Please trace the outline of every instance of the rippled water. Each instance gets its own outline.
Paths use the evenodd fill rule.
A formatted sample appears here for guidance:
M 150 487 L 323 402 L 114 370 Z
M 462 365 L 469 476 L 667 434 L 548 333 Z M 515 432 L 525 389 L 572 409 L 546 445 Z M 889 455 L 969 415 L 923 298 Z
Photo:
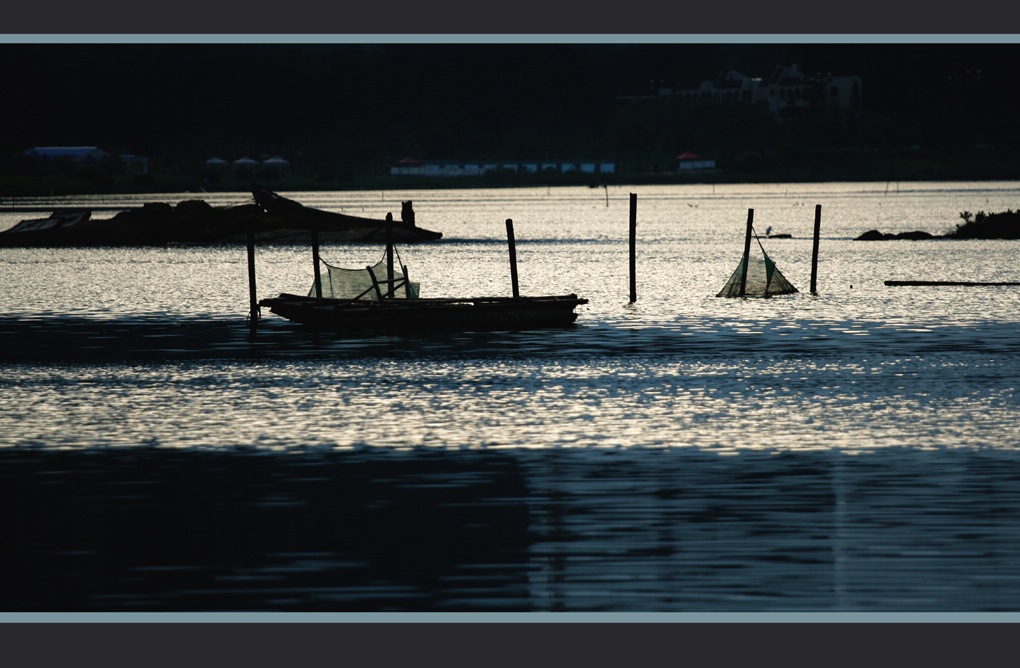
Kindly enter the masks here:
M 875 183 L 290 194 L 307 205 L 380 217 L 412 198 L 420 226 L 444 232 L 443 241 L 398 249 L 425 296 L 510 295 L 504 220 L 513 218 L 522 294 L 576 293 L 589 299 L 572 330 L 370 337 L 306 332 L 267 313 L 253 336 L 246 325 L 248 286 L 244 248 L 0 249 L 0 455 L 4 460 L 2 519 L 22 539 L 2 564 L 24 576 L 0 609 L 122 610 L 1009 611 L 1020 609 L 1020 411 L 1017 404 L 1020 287 L 886 287 L 884 280 L 1017 281 L 1017 241 L 853 241 L 866 230 L 948 232 L 965 212 L 1015 210 L 1020 183 L 897 184 Z M 763 300 L 715 298 L 739 260 L 749 208 L 757 230 L 793 235 L 761 242 L 800 294 Z M 267 245 L 256 252 L 258 295 L 307 290 L 313 275 L 308 247 Z M 331 263 L 359 267 L 379 259 L 382 248 L 327 244 L 322 257 Z M 638 194 L 637 303 L 628 303 L 629 193 Z M 809 293 L 814 213 L 822 205 L 817 296 Z M 244 193 L 207 197 L 217 205 L 245 201 Z M 0 211 L 0 229 L 28 216 Z

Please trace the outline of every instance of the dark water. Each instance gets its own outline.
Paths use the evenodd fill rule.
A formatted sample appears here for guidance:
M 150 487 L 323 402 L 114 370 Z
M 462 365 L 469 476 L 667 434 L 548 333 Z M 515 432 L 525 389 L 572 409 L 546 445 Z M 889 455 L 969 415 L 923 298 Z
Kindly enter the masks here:
M 4 611 L 79 611 L 502 612 L 1013 611 L 1020 599 L 1020 459 L 993 452 L 892 450 L 865 457 L 830 453 L 717 455 L 693 450 L 646 450 L 510 452 L 331 452 L 182 451 L 134 448 L 60 452 L 6 451 L 0 453 L 0 519 L 4 528 L 3 572 L 9 574 L 3 597 Z

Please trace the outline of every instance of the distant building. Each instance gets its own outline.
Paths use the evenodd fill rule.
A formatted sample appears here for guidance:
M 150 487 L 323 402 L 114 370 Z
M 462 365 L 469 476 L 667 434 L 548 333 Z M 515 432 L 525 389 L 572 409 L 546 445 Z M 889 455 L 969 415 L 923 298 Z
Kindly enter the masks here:
M 226 160 L 215 156 L 206 160 L 204 164 L 207 172 L 215 174 L 221 174 L 227 172 L 230 167 L 230 163 Z
M 33 147 L 22 152 L 21 157 L 47 165 L 65 165 L 73 167 L 85 167 L 96 166 L 108 161 L 119 161 L 123 166 L 126 173 L 134 175 L 144 175 L 149 173 L 150 161 L 147 157 L 131 153 L 122 153 L 115 156 L 109 152 L 94 146 L 51 146 L 47 147 Z
M 715 160 L 709 159 L 705 159 L 690 151 L 686 151 L 675 157 L 678 162 L 677 167 L 678 171 L 690 171 L 709 170 L 717 168 Z
M 216 156 L 206 159 L 203 164 L 205 174 L 214 178 L 231 173 L 237 177 L 248 178 L 258 175 L 269 178 L 281 177 L 290 175 L 292 167 L 290 160 L 280 155 L 270 157 L 266 155 L 256 159 L 246 156 L 241 157 L 231 161 Z
M 862 101 L 862 82 L 860 76 L 807 75 L 797 64 L 776 66 L 767 78 L 749 77 L 735 70 L 722 71 L 713 81 L 681 82 L 672 87 L 667 86 L 662 82 L 652 82 L 651 96 L 675 96 L 691 102 L 710 101 L 718 103 L 753 104 L 764 102 L 772 114 L 781 121 L 796 118 L 803 110 L 828 105 L 847 114 L 860 112 Z
M 287 176 L 290 172 L 290 161 L 279 155 L 264 159 L 260 165 L 260 174 L 271 177 Z
M 255 174 L 260 164 L 257 160 L 244 156 L 233 161 L 232 163 L 234 174 L 241 177 L 249 177 Z
M 60 162 L 81 165 L 97 164 L 111 155 L 110 153 L 93 146 L 79 146 L 77 147 L 33 147 L 23 152 L 23 156 L 45 162 Z
M 411 175 L 415 176 L 448 177 L 480 176 L 495 172 L 522 174 L 533 174 L 541 172 L 567 173 L 580 171 L 586 173 L 615 173 L 615 163 L 590 161 L 582 162 L 569 161 L 565 162 L 541 161 L 498 162 L 424 161 L 408 156 L 400 160 L 390 168 L 390 175 L 395 176 Z

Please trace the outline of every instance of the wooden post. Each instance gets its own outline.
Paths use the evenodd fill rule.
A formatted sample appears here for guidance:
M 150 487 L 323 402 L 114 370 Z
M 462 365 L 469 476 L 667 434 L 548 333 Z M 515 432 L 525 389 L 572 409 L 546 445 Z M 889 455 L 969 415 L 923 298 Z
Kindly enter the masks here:
M 247 262 L 249 285 L 249 297 L 250 301 L 249 322 L 249 326 L 254 330 L 260 315 L 257 297 L 255 267 L 254 238 L 254 231 L 250 227 L 247 231 Z
M 637 298 L 636 291 L 636 253 L 637 195 L 631 192 L 630 197 L 629 256 L 630 296 L 630 303 L 635 303 Z
M 749 209 L 748 211 L 742 267 L 741 274 L 739 296 L 744 298 L 746 291 L 746 281 L 748 269 L 750 248 L 751 238 L 753 229 L 752 225 L 753 221 L 753 209 Z
M 392 216 L 388 214 L 386 220 L 385 241 L 386 239 L 386 267 L 387 271 L 386 280 L 387 284 L 386 297 L 389 298 L 393 296 L 394 292 L 394 283 L 395 279 L 394 266 L 393 229 L 393 223 Z
M 821 211 L 821 204 L 815 206 L 815 210 L 812 261 L 811 269 L 810 290 L 811 294 L 817 294 L 817 270 L 819 246 Z
M 512 289 L 513 298 L 517 299 L 520 298 L 517 268 L 515 242 L 512 219 L 506 219 L 506 225 L 510 262 Z
M 317 298 L 322 298 L 322 289 L 320 265 L 318 231 L 316 223 L 312 223 L 311 230 L 314 282 L 315 294 Z
M 405 299 L 412 299 L 416 297 L 413 294 L 412 287 L 407 266 L 405 265 L 401 265 L 403 276 L 404 274 L 404 283 Z

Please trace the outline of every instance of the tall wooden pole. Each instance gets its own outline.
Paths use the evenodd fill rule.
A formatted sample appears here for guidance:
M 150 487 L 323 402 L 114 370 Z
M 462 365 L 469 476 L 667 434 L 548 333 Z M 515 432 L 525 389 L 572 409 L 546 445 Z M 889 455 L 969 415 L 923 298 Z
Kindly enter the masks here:
M 506 219 L 506 226 L 508 242 L 512 288 L 512 294 L 515 299 L 520 298 L 517 268 L 515 242 L 512 219 Z
M 386 252 L 387 274 L 387 288 L 386 297 L 392 297 L 394 292 L 394 284 L 395 280 L 394 265 L 393 227 L 392 216 L 388 215 L 386 221 Z
M 634 192 L 630 194 L 629 258 L 630 294 L 630 303 L 635 303 L 637 298 L 636 289 L 636 237 L 637 215 L 637 196 Z
M 811 294 L 817 294 L 817 270 L 820 234 L 821 208 L 820 204 L 815 207 L 812 261 L 811 269 L 810 290 Z
M 315 295 L 318 299 L 322 297 L 322 287 L 320 265 L 318 232 L 317 225 L 313 223 L 311 229 L 314 281 Z
M 255 267 L 254 238 L 254 232 L 250 227 L 247 232 L 247 262 L 249 285 L 249 298 L 250 302 L 249 321 L 249 326 L 254 330 L 260 316 L 257 298 Z
M 749 209 L 748 213 L 746 229 L 743 259 L 741 274 L 739 296 L 744 298 L 746 291 L 746 282 L 748 270 L 750 248 L 751 238 L 753 230 L 753 209 Z

